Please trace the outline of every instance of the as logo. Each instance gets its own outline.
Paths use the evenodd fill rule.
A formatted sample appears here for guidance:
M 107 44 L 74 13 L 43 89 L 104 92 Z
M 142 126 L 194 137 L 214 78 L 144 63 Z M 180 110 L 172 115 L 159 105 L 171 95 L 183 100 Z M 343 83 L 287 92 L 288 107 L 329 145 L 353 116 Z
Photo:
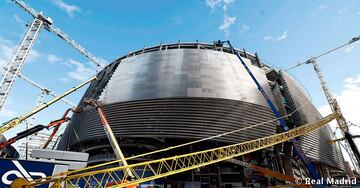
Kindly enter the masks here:
M 10 170 L 4 173 L 1 178 L 2 183 L 6 185 L 10 185 L 15 179 L 20 177 L 23 178 L 27 179 L 28 181 L 32 181 L 33 179 L 42 178 L 46 177 L 46 174 L 42 172 L 31 172 L 33 171 L 28 172 L 19 162 L 19 161 L 14 160 L 10 161 L 14 164 L 17 169 L 18 170 Z

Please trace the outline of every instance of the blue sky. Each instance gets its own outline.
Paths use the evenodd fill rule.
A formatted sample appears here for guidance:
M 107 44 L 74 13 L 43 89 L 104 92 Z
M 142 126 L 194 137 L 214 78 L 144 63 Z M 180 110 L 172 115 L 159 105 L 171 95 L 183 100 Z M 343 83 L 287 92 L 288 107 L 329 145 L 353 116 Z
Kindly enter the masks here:
M 181 1 L 182 0 L 124 1 L 109 0 L 105 2 L 97 0 L 91 1 L 49 0 L 40 1 L 32 0 L 25 0 L 29 5 L 53 19 L 55 24 L 95 55 L 110 63 L 117 57 L 146 46 L 157 45 L 161 42 L 196 41 L 210 42 L 220 39 L 231 40 L 236 47 L 243 48 L 252 53 L 257 52 L 265 62 L 281 69 L 286 68 L 313 55 L 348 41 L 353 37 L 360 35 L 360 1 L 353 0 L 345 1 L 341 0 L 325 1 L 300 1 L 290 0 L 276 1 L 205 0 Z M 43 30 L 22 72 L 25 75 L 58 93 L 62 92 L 75 85 L 93 74 L 95 69 L 94 65 L 53 34 Z M 360 109 L 360 44 L 355 44 L 318 60 L 321 66 L 333 93 L 337 97 L 347 119 L 360 125 L 360 116 L 356 114 Z M 0 65 L 4 66 L 9 60 L 12 51 L 20 39 L 25 29 L 25 24 L 32 21 L 32 17 L 26 13 L 10 1 L 0 1 Z M 0 121 L 3 122 L 32 109 L 35 105 L 39 91 L 22 80 L 18 79 L 0 116 Z M 325 99 L 315 74 L 310 65 L 305 65 L 290 72 L 297 80 L 301 82 L 309 93 L 315 105 L 323 112 L 327 112 Z M 36 123 L 45 124 L 54 119 L 58 119 L 68 106 L 61 102 L 38 114 Z M 84 90 L 67 97 L 76 104 Z M 23 129 L 24 125 L 6 133 L 7 137 L 14 135 L 16 131 Z M 360 133 L 359 129 L 351 128 L 355 132 Z

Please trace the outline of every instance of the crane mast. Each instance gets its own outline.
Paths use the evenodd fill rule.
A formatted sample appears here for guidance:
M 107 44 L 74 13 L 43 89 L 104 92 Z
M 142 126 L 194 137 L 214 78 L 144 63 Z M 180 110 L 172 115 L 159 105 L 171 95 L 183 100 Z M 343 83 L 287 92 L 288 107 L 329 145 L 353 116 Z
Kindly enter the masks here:
M 318 63 L 317 64 L 317 59 L 335 51 L 360 40 L 360 36 L 358 36 L 353 38 L 348 42 L 329 50 L 322 53 L 304 62 L 297 63 L 297 64 L 285 70 L 287 71 L 305 64 L 312 64 L 315 71 L 319 80 L 324 93 L 328 102 L 333 113 L 340 114 L 336 119 L 338 125 L 341 131 L 344 136 L 344 140 L 346 140 L 345 144 L 345 149 L 346 149 L 353 164 L 355 169 L 360 173 L 360 153 L 354 141 L 353 137 L 349 131 L 348 125 L 341 111 L 341 109 L 336 100 L 332 95 L 329 88 L 325 78 L 322 72 Z
M 359 171 L 360 159 L 360 154 L 358 149 L 350 132 L 346 121 L 341 111 L 341 109 L 337 102 L 337 101 L 331 94 L 331 93 L 324 76 L 321 70 L 319 65 L 316 61 L 316 59 L 312 59 L 307 63 L 311 63 L 320 81 L 321 86 L 328 102 L 332 111 L 333 112 L 339 114 L 339 115 L 336 119 L 338 125 L 340 129 L 343 134 L 346 141 L 345 143 L 345 147 L 353 164 L 354 164 L 354 168 L 358 171 Z
M 12 59 L 8 64 L 2 79 L 0 83 L 0 110 L 2 109 L 8 95 L 14 84 L 16 79 L 19 75 L 27 57 L 29 53 L 37 39 L 42 27 L 49 31 L 54 33 L 76 50 L 81 54 L 86 57 L 98 67 L 98 69 L 104 67 L 100 60 L 93 55 L 83 47 L 65 33 L 58 28 L 54 26 L 51 18 L 43 16 L 43 14 L 38 12 L 32 8 L 24 2 L 20 0 L 11 0 L 21 8 L 30 14 L 34 19 L 32 23 L 28 28 L 28 29 L 20 43 Z
M 6 70 L 0 83 L 0 110 L 1 110 L 10 91 L 24 64 L 25 60 L 34 44 L 41 30 L 43 23 L 44 22 L 39 19 L 35 18 L 31 25 L 29 27 L 19 46 L 14 55 L 13 59 L 7 64 L 6 69 Z

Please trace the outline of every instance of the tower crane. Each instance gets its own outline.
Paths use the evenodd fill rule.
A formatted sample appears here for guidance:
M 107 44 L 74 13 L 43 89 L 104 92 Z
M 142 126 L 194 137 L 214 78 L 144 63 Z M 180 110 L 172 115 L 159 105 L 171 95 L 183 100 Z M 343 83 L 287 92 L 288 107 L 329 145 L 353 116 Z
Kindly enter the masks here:
M 42 96 L 44 96 L 44 94 L 50 95 L 50 96 L 54 97 L 58 96 L 58 94 L 54 92 L 50 89 L 41 85 L 38 83 L 19 73 L 19 75 L 18 76 L 32 85 L 40 90 L 42 92 L 39 95 L 39 99 L 38 101 L 43 101 L 43 99 L 41 100 Z M 77 106 L 72 102 L 69 100 L 65 98 L 61 98 L 63 99 L 59 99 L 63 102 L 74 108 Z M 39 102 L 38 105 L 40 105 Z
M 358 170 L 359 172 L 360 164 L 360 154 L 359 150 L 356 145 L 353 138 L 354 138 L 349 131 L 348 124 L 345 119 L 337 102 L 337 101 L 332 95 L 326 81 L 324 76 L 317 61 L 317 59 L 321 57 L 337 50 L 353 43 L 360 40 L 360 35 L 358 36 L 353 38 L 348 42 L 341 45 L 335 48 L 329 50 L 307 60 L 299 63 L 294 66 L 287 69 L 284 71 L 287 71 L 305 64 L 312 64 L 315 71 L 319 80 L 324 93 L 332 111 L 333 112 L 339 114 L 340 114 L 340 116 L 336 118 L 337 123 L 346 141 L 345 143 L 345 147 L 347 147 L 349 151 L 348 153 L 349 153 L 350 158 L 354 164 L 354 168 Z
M 44 28 L 50 32 L 54 33 L 63 40 L 75 49 L 94 63 L 98 68 L 103 68 L 104 66 L 99 59 L 94 56 L 83 47 L 76 42 L 76 41 L 72 39 L 65 33 L 55 26 L 53 25 L 53 21 L 51 18 L 43 16 L 42 12 L 38 12 L 22 1 L 20 0 L 11 0 L 16 4 L 28 13 L 34 18 L 33 22 L 29 25 L 28 29 L 20 42 L 12 59 L 6 66 L 6 70 L 0 82 L 0 110 L 1 110 L 12 87 L 16 79 L 20 73 L 25 61 L 37 38 L 42 28 Z

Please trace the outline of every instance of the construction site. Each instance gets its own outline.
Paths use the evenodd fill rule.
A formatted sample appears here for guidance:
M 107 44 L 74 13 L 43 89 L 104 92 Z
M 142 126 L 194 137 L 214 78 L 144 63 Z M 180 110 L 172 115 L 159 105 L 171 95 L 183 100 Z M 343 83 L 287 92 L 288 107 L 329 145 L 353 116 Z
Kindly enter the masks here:
M 4 108 L 12 92 L 25 92 L 13 88 L 17 80 L 21 79 L 40 92 L 38 98 L 28 98 L 38 103 L 31 111 L 15 115 L 0 126 L 0 187 L 23 188 L 48 187 L 55 188 L 95 188 L 115 187 L 138 188 L 229 188 L 252 187 L 325 187 L 331 186 L 346 187 L 360 186 L 360 155 L 357 135 L 349 130 L 350 126 L 357 127 L 343 113 L 322 70 L 321 58 L 349 46 L 359 45 L 360 36 L 351 36 L 341 44 L 324 51 L 318 50 L 315 55 L 285 68 L 277 68 L 264 62 L 257 53 L 248 52 L 244 46 L 234 46 L 231 40 L 198 41 L 165 43 L 141 48 L 119 56 L 113 61 L 106 64 L 78 43 L 61 29 L 43 12 L 36 10 L 22 0 L 12 0 L 8 4 L 26 12 L 33 22 L 26 25 L 26 30 L 14 52 L 12 58 L 3 69 L 0 85 L 0 110 Z M 93 63 L 96 73 L 81 83 L 67 88 L 62 88 L 63 93 L 58 94 L 22 73 L 22 68 L 32 64 L 25 64 L 43 29 L 51 33 L 52 38 L 59 39 Z M 302 84 L 290 74 L 289 70 L 300 69 L 311 66 L 313 71 L 306 73 L 318 76 L 312 81 L 321 87 L 321 97 L 325 98 L 331 111 L 327 116 L 321 113 Z M 63 103 L 68 107 L 61 110 L 64 114 L 56 114 L 59 118 L 38 125 L 33 123 L 39 112 L 47 111 L 52 104 Z M 81 100 L 73 102 L 66 97 L 80 91 Z M 341 133 L 341 137 L 335 135 L 329 123 L 333 122 Z M 16 130 L 15 136 L 8 137 L 4 136 L 7 132 Z

